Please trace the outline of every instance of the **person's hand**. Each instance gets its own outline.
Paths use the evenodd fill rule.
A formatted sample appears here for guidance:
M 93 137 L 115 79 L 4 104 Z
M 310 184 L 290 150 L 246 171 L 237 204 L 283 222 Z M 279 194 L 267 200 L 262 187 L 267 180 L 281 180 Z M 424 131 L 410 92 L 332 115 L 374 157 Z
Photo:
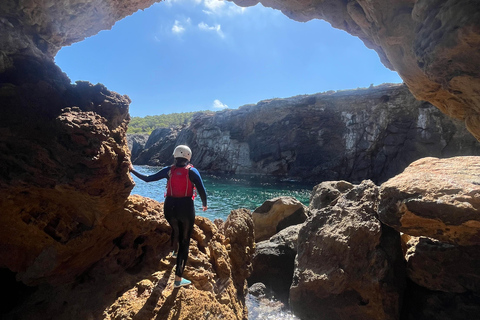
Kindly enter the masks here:
M 209 208 L 207 206 L 203 206 L 203 211 L 205 211 Z

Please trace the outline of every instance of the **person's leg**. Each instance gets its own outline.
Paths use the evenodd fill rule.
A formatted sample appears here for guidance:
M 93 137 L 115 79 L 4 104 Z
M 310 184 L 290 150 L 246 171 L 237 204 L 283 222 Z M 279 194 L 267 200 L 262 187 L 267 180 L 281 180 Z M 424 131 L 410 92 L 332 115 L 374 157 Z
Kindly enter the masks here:
M 176 218 L 176 211 L 177 207 L 175 199 L 170 197 L 166 197 L 164 204 L 164 214 L 167 221 L 171 227 L 171 232 L 170 243 L 173 248 L 173 252 L 178 252 L 178 242 L 179 230 L 178 221 Z
M 188 259 L 189 249 L 190 240 L 194 225 L 195 215 L 193 201 L 191 198 L 182 198 L 182 204 L 180 207 L 183 209 L 178 212 L 179 240 L 179 249 L 177 257 L 177 264 L 175 274 L 176 285 L 178 285 L 182 279 L 183 272 L 186 265 Z

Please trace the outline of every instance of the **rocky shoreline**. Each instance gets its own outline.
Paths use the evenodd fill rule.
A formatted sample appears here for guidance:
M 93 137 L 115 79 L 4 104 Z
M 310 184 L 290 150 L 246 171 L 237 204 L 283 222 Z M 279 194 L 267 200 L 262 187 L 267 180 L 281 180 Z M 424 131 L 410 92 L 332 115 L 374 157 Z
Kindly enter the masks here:
M 250 285 L 257 286 L 256 282 L 263 282 L 269 295 L 280 298 L 302 319 L 474 319 L 480 311 L 480 219 L 478 213 L 480 206 L 480 157 L 457 157 L 448 159 L 425 158 L 413 163 L 402 173 L 379 186 L 367 180 L 356 186 L 344 181 L 323 182 L 314 189 L 308 211 L 309 218 L 305 222 L 293 225 L 256 244 L 257 249 L 253 259 L 253 273 L 249 280 Z M 265 213 L 276 226 L 286 219 L 281 217 L 274 221 L 273 217 L 279 217 L 277 209 Z M 278 198 L 277 202 L 286 202 Z

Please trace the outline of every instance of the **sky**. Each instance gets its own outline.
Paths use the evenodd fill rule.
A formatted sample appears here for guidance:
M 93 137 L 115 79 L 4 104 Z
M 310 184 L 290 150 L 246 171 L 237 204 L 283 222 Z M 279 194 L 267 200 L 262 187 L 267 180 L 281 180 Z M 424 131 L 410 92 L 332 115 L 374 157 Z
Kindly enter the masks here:
M 277 10 L 266 8 L 259 4 L 253 7 L 242 8 L 224 0 L 166 0 L 118 21 L 110 30 L 106 30 L 75 44 L 61 49 L 55 58 L 56 63 L 69 77 L 73 83 L 79 80 L 105 84 L 108 89 L 130 97 L 132 101 L 129 111 L 133 117 L 205 110 L 217 111 L 226 108 L 234 109 L 247 104 L 254 104 L 262 100 L 323 92 L 361 88 L 387 83 L 402 83 L 401 77 L 381 64 L 376 52 L 366 47 L 361 40 L 333 27 L 325 21 L 317 20 L 302 23 L 291 20 Z

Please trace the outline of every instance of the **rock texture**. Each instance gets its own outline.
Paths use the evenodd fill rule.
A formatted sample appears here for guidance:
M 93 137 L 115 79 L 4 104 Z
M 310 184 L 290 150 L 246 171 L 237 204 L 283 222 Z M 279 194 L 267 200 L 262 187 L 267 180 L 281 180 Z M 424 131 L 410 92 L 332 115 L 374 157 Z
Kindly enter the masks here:
M 212 318 L 235 319 L 246 319 L 247 315 L 244 299 L 244 293 L 247 287 L 245 283 L 251 269 L 244 267 L 252 261 L 248 252 L 253 252 L 253 225 L 249 213 L 244 211 L 235 211 L 228 217 L 222 232 L 207 218 L 197 217 L 192 238 L 190 255 L 184 275 L 192 281 L 193 286 L 179 289 L 173 289 L 175 260 L 169 254 L 170 228 L 163 215 L 163 205 L 149 199 L 138 196 L 131 196 L 125 204 L 124 210 L 108 217 L 101 226 L 96 227 L 101 232 L 92 232 L 78 240 L 85 242 L 95 240 L 96 246 L 109 246 L 100 258 L 95 257 L 93 247 L 79 254 L 83 260 L 71 260 L 69 268 L 63 273 L 75 271 L 75 264 L 90 263 L 90 268 L 74 281 L 55 285 L 43 283 L 33 287 L 19 305 L 14 305 L 7 314 L 2 315 L 2 319 L 185 319 L 205 319 Z M 234 261 L 243 261 L 242 266 L 235 265 Z M 235 249 L 231 243 L 235 243 Z
M 406 291 L 402 319 L 461 319 L 476 318 L 480 310 L 479 270 L 480 260 L 478 253 L 480 249 L 480 225 L 478 221 L 478 210 L 480 191 L 478 187 L 478 171 L 479 157 L 457 157 L 449 159 L 426 158 L 413 163 L 401 174 L 384 183 L 381 187 L 379 209 L 379 216 L 381 221 L 406 234 L 406 245 L 405 256 L 407 263 L 408 285 Z
M 431 1 L 387 0 L 351 0 L 341 1 L 333 0 L 311 1 L 241 0 L 232 0 L 240 6 L 251 6 L 260 2 L 264 6 L 278 9 L 293 20 L 306 21 L 313 19 L 322 19 L 328 21 L 333 27 L 341 29 L 361 39 L 366 46 L 376 51 L 384 65 L 398 73 L 417 99 L 428 101 L 450 116 L 464 121 L 467 127 L 476 137 L 480 139 L 480 50 L 480 2 L 468 0 Z
M 291 197 L 280 197 L 268 200 L 261 205 L 260 207 L 256 208 L 252 214 L 252 218 L 255 226 L 255 239 L 257 242 L 265 240 L 269 238 L 278 232 L 292 225 L 301 224 L 308 218 L 309 214 L 308 208 L 295 198 Z
M 404 85 L 383 85 L 367 89 L 361 89 L 262 101 L 257 104 L 196 117 L 189 126 L 181 130 L 159 129 L 155 134 L 157 143 L 143 152 L 133 161 L 137 164 L 164 165 L 172 163 L 172 152 L 175 144 L 186 143 L 192 148 L 194 165 L 204 171 L 244 174 L 260 174 L 318 181 L 341 180 L 356 182 L 366 179 L 381 183 L 399 173 L 413 161 L 426 156 L 447 157 L 459 155 L 480 155 L 480 144 L 468 132 L 460 122 L 447 117 L 430 104 L 416 100 Z
M 395 228 L 400 231 L 413 236 L 427 236 L 444 242 L 466 246 L 480 244 L 480 157 L 455 157 L 446 159 L 425 158 L 412 163 L 403 173 L 389 180 L 382 185 L 379 215 L 382 222 Z
M 417 284 L 432 291 L 437 291 L 457 293 L 474 292 L 480 292 L 480 280 L 479 276 L 480 264 L 480 248 L 478 245 L 474 246 L 458 246 L 424 237 L 414 237 L 407 243 L 408 249 L 406 254 L 407 266 L 407 271 L 410 279 Z
M 282 230 L 266 241 L 257 242 L 255 254 L 253 258 L 253 268 L 252 273 L 247 282 L 252 286 L 260 282 L 266 287 L 269 297 L 288 303 L 289 293 L 290 287 L 292 283 L 295 262 L 295 258 L 297 254 L 297 247 L 298 233 L 302 226 L 301 224 L 297 224 Z
M 143 151 L 150 136 L 149 134 L 127 134 L 127 143 L 128 147 L 131 152 L 131 158 L 132 160 L 137 158 L 141 151 Z
M 294 313 L 305 319 L 399 319 L 405 279 L 399 233 L 381 224 L 376 215 L 376 207 L 378 203 L 378 188 L 370 181 L 364 181 L 342 195 L 335 205 L 321 209 L 308 220 L 299 232 L 298 245 L 293 282 L 290 291 L 290 303 Z

